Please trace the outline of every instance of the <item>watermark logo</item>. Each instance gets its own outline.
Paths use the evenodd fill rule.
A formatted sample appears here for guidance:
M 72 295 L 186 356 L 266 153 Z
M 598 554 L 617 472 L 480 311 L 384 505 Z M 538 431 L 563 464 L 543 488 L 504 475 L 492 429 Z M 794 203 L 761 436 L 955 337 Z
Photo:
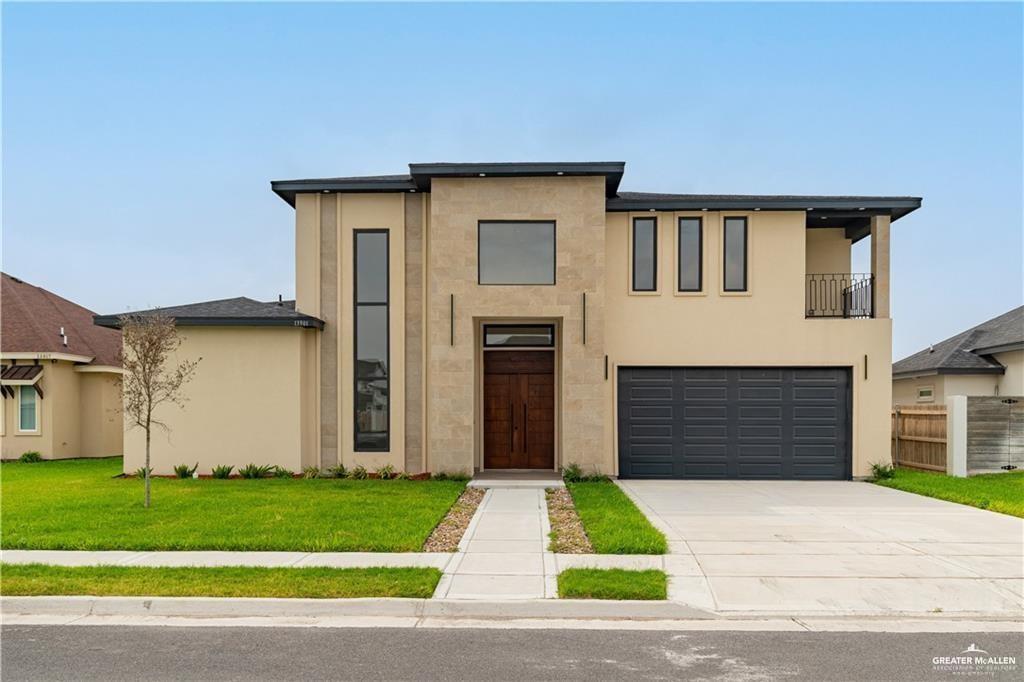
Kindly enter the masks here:
M 995 655 L 979 647 L 974 642 L 957 655 L 947 656 L 935 656 L 932 660 L 933 671 L 948 673 L 960 676 L 986 676 L 993 677 L 997 674 L 1004 674 L 1014 672 L 1018 669 L 1018 661 L 1016 656 Z

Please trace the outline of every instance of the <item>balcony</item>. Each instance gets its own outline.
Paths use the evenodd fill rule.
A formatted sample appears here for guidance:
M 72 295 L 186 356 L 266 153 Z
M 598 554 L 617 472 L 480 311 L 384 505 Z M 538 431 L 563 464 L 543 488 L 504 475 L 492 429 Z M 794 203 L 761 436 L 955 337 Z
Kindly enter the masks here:
M 873 275 L 869 273 L 819 273 L 806 275 L 805 297 L 805 318 L 874 318 L 873 293 Z

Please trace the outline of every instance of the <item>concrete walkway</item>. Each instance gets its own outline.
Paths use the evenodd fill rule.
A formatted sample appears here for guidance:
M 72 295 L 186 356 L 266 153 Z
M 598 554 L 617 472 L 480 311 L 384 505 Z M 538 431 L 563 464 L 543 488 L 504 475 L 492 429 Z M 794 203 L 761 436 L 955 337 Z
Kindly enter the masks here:
M 557 597 L 557 571 L 553 554 L 547 550 L 550 529 L 544 490 L 540 488 L 489 488 L 460 543 L 460 551 L 449 564 L 435 592 L 435 598 L 463 599 L 528 599 Z

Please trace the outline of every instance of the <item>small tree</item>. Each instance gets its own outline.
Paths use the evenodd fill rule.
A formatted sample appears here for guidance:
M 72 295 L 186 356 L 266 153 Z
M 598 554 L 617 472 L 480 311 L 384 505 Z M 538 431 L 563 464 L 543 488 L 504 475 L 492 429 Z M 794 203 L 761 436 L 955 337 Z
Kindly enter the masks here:
M 163 314 L 141 315 L 126 314 L 120 317 L 123 345 L 121 356 L 123 369 L 121 380 L 123 396 L 123 409 L 131 428 L 138 427 L 145 431 L 145 466 L 144 470 L 145 492 L 145 507 L 150 508 L 150 451 L 152 430 L 154 426 L 170 431 L 166 424 L 154 418 L 155 408 L 164 403 L 171 403 L 183 407 L 187 400 L 182 391 L 183 386 L 193 378 L 199 360 L 184 360 L 173 366 L 168 365 L 172 356 L 181 345 L 173 319 Z

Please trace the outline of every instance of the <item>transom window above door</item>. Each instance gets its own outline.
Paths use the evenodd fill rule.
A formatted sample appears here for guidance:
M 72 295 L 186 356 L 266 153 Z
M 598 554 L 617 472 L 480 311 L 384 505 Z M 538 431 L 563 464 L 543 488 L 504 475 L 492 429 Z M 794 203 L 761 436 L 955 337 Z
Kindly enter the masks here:
M 492 325 L 484 325 L 484 347 L 554 347 L 554 325 L 516 325 L 494 324 Z
M 555 285 L 555 221 L 479 221 L 478 226 L 478 283 L 484 285 Z

